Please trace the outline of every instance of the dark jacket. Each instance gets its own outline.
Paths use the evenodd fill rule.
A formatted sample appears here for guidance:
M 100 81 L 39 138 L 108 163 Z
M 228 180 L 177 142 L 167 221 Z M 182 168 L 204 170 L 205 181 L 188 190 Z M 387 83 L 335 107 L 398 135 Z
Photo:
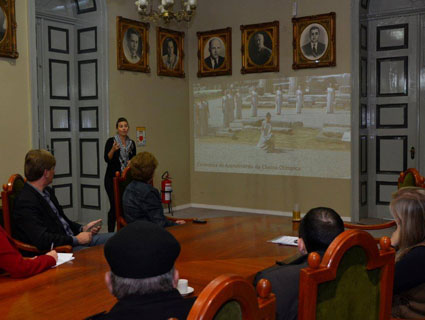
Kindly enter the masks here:
M 55 246 L 68 245 L 73 245 L 73 238 L 67 235 L 63 226 L 59 219 L 48 203 L 39 192 L 26 182 L 23 188 L 16 198 L 13 213 L 13 234 L 16 239 L 35 246 L 40 250 L 50 250 L 52 242 Z M 66 217 L 58 201 L 50 187 L 45 187 L 50 195 L 50 199 L 58 210 L 60 215 L 67 221 L 75 236 L 80 232 L 81 225 L 70 220 Z
M 425 275 L 424 271 L 425 267 L 425 242 L 414 247 L 395 264 L 394 283 L 394 291 L 392 307 L 392 315 L 397 318 L 414 319 L 423 319 L 425 316 Z
M 167 219 L 164 215 L 160 195 L 157 189 L 150 184 L 137 180 L 133 180 L 126 188 L 123 195 L 123 207 L 124 219 L 129 223 L 139 220 L 145 220 L 159 225 L 165 227 L 176 225 L 176 223 Z
M 121 319 L 130 320 L 134 319 L 141 320 L 145 319 L 154 320 L 166 320 L 172 317 L 179 319 L 186 319 L 189 312 L 192 306 L 195 301 L 196 297 L 188 298 L 183 298 L 175 288 L 173 291 L 140 296 L 136 295 L 129 296 L 119 300 L 109 312 L 92 316 L 86 319 L 91 319 L 96 320 L 100 319 L 105 320 L 116 320 Z
M 302 50 L 304 54 L 304 55 L 308 56 L 317 57 L 321 56 L 325 51 L 326 50 L 326 46 L 324 43 L 318 42 L 317 45 L 317 52 L 315 53 L 313 52 L 311 42 L 310 42 L 303 46 L 302 45 Z
M 119 158 L 120 152 L 118 149 L 113 155 L 112 159 L 109 159 L 108 154 L 112 147 L 114 142 L 114 137 L 110 137 L 106 142 L 104 150 L 104 159 L 107 164 L 107 167 L 105 175 L 105 179 L 108 178 L 112 179 L 115 175 L 116 170 L 117 171 L 121 172 L 121 167 Z M 136 154 L 136 147 L 135 143 L 132 139 L 131 141 L 132 145 L 130 148 L 129 157 L 129 159 L 133 158 Z
M 257 273 L 254 282 L 254 287 L 260 279 L 267 279 L 271 282 L 272 290 L 276 297 L 276 320 L 296 320 L 298 315 L 299 278 L 300 270 L 308 266 L 307 259 L 308 255 L 304 255 L 289 264 L 276 265 L 261 271 Z
M 212 69 L 216 69 L 221 68 L 224 62 L 225 58 L 221 56 L 218 56 L 218 63 L 214 65 L 214 68 L 212 65 L 212 56 L 210 56 L 206 58 L 205 57 L 204 61 L 207 66 Z

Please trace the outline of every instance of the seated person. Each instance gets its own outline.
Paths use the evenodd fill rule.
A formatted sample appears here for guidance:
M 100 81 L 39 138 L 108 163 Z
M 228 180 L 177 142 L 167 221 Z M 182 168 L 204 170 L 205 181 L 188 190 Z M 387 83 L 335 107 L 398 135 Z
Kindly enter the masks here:
M 254 286 L 262 278 L 268 279 L 271 283 L 272 287 L 272 291 L 276 296 L 276 320 L 289 319 L 296 320 L 298 311 L 299 275 L 301 269 L 308 266 L 307 258 L 309 253 L 316 252 L 322 256 L 330 244 L 338 235 L 344 231 L 344 225 L 342 219 L 333 209 L 322 207 L 318 207 L 310 210 L 302 219 L 299 228 L 298 249 L 302 256 L 289 264 L 283 265 L 277 265 L 264 270 L 257 273 L 254 282 Z
M 419 188 L 403 188 L 396 192 L 390 204 L 390 211 L 394 218 L 396 223 L 396 229 L 391 238 L 391 244 L 397 248 L 394 278 L 392 315 L 397 318 L 414 319 L 425 319 L 425 208 L 425 189 Z
M 99 224 L 101 220 L 93 221 L 84 226 L 70 220 L 65 215 L 59 203 L 52 190 L 48 185 L 52 183 L 55 172 L 56 159 L 49 151 L 38 149 L 40 150 L 30 150 L 25 157 L 25 176 L 27 180 L 21 192 L 17 195 L 12 217 L 14 226 L 13 233 L 15 238 L 21 241 L 35 246 L 40 250 L 48 250 L 52 246 L 72 245 L 75 251 L 88 246 L 93 246 L 105 243 L 112 234 L 97 234 L 100 230 Z
M 24 259 L 4 229 L 0 225 L 0 272 L 5 271 L 10 274 L 11 277 L 16 278 L 22 278 L 31 276 L 41 272 L 55 265 L 58 257 L 56 251 L 51 251 L 44 255 L 38 256 L 32 259 Z
M 135 319 L 163 320 L 171 318 L 186 319 L 189 312 L 196 298 L 183 298 L 176 288 L 180 273 L 175 269 L 174 264 L 180 252 L 180 243 L 165 229 L 155 224 L 144 221 L 135 221 L 117 232 L 114 236 L 107 241 L 104 248 L 104 253 L 111 270 L 105 274 L 106 285 L 110 292 L 119 300 L 108 313 L 101 313 L 88 319 L 124 319 L 128 320 Z
M 175 222 L 167 219 L 164 215 L 160 195 L 158 190 L 152 186 L 153 176 L 158 164 L 157 160 L 150 152 L 141 152 L 131 159 L 130 165 L 131 175 L 133 179 L 129 185 L 126 188 L 123 195 L 123 211 L 124 219 L 129 223 L 140 220 L 150 221 L 163 227 L 167 227 L 179 224 L 184 224 L 184 220 L 178 220 Z

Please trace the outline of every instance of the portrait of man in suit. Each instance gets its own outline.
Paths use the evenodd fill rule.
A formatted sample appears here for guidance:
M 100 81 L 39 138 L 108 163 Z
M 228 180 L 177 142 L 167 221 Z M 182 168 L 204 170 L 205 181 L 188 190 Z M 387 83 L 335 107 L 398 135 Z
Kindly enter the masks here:
M 252 36 L 249 42 L 249 55 L 252 61 L 257 65 L 264 65 L 269 60 L 272 55 L 272 51 L 271 49 L 272 45 L 272 41 L 269 35 L 265 32 L 259 31 Z
M 225 57 L 222 56 L 223 52 L 225 52 L 223 42 L 220 38 L 216 37 L 214 37 L 209 40 L 208 44 L 208 48 L 209 56 L 204 59 L 204 61 L 207 67 L 213 69 L 217 69 L 223 66 L 224 60 L 225 62 Z
M 123 41 L 123 47 L 125 56 L 127 60 L 131 63 L 135 64 L 139 62 L 141 58 L 142 52 L 142 42 L 141 35 L 137 30 L 133 28 L 129 28 L 126 32 Z
M 305 29 L 301 36 L 301 40 L 304 36 L 305 40 L 304 44 L 301 48 L 302 53 L 307 59 L 314 60 L 319 59 L 325 52 L 327 48 L 327 43 L 321 42 L 328 39 L 327 38 L 322 34 L 327 32 L 317 24 L 314 24 L 310 27 Z M 303 34 L 308 33 L 305 35 Z
M 163 47 L 162 58 L 164 64 L 166 68 L 172 70 L 176 67 L 178 60 L 178 53 L 177 44 L 175 40 L 171 38 L 166 38 L 163 43 Z
M 0 42 L 2 41 L 5 36 L 7 29 L 7 20 L 4 12 L 2 8 L 0 6 Z

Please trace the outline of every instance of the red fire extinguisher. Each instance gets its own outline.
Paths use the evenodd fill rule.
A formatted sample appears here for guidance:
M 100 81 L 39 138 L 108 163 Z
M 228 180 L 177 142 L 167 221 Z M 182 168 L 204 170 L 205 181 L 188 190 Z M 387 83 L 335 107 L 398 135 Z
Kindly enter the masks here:
M 168 209 L 171 214 L 172 212 L 171 201 L 172 185 L 171 177 L 169 175 L 168 171 L 166 171 L 161 175 L 162 180 L 161 184 L 162 202 L 163 203 L 168 205 Z

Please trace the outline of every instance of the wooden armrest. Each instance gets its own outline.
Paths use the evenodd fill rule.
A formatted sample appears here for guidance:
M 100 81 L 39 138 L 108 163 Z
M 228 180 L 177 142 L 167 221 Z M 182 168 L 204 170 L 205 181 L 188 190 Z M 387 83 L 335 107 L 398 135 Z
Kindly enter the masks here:
M 391 222 L 383 223 L 384 224 L 366 225 L 356 224 L 348 223 L 344 222 L 344 227 L 350 229 L 370 230 L 378 230 L 383 229 L 390 228 L 396 225 L 395 221 L 389 221 Z
M 15 239 L 13 239 L 15 246 L 20 250 L 36 253 L 40 254 L 40 250 L 34 246 L 32 245 L 27 244 Z
M 128 224 L 123 217 L 119 216 L 121 217 L 118 217 L 119 223 L 124 226 L 126 226 Z
M 11 239 L 13 240 L 16 247 L 20 250 L 31 252 L 39 254 L 42 254 L 49 251 L 51 250 L 41 251 L 36 247 L 32 245 L 27 244 L 15 239 Z M 68 245 L 64 245 L 62 246 L 54 247 L 54 250 L 58 251 L 56 252 L 67 253 L 72 253 L 72 246 Z

